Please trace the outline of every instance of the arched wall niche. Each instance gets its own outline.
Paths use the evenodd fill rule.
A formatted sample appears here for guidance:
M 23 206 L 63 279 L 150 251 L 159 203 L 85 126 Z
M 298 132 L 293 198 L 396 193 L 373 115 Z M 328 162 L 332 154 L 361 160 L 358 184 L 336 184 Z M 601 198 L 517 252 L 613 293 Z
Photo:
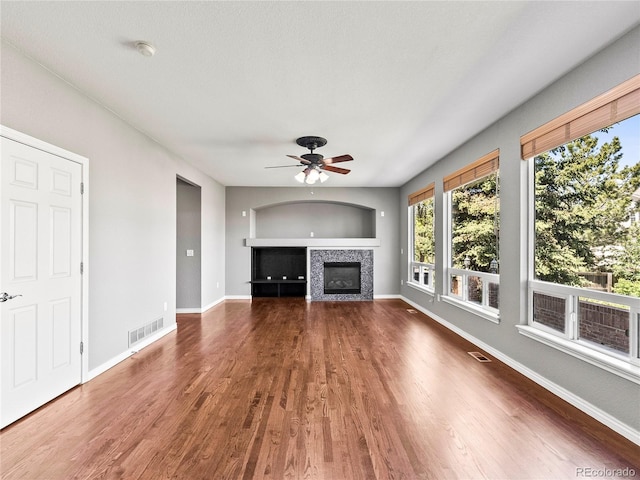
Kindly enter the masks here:
M 375 209 L 361 205 L 343 202 L 325 201 L 311 201 L 305 200 L 279 203 L 261 206 L 251 210 L 251 238 L 273 238 L 376 238 L 376 218 Z

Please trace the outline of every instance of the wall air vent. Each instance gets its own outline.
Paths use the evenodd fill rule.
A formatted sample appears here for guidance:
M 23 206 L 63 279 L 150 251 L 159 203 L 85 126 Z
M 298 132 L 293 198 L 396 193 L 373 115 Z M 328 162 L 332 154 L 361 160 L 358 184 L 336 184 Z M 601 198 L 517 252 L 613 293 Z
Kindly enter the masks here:
M 139 342 L 146 337 L 150 335 L 163 328 L 163 317 L 160 318 L 142 326 L 128 332 L 129 343 L 129 347 Z
M 486 363 L 487 362 L 491 362 L 491 360 L 479 352 L 466 352 L 480 362 Z

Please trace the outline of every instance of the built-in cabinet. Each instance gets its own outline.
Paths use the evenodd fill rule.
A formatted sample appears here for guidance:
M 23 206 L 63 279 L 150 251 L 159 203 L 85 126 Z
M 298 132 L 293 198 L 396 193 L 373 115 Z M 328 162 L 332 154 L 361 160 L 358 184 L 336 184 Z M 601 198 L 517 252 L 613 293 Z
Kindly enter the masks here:
M 252 274 L 251 278 L 252 296 L 257 297 L 304 297 L 306 293 L 307 277 L 307 253 L 305 247 L 252 247 Z

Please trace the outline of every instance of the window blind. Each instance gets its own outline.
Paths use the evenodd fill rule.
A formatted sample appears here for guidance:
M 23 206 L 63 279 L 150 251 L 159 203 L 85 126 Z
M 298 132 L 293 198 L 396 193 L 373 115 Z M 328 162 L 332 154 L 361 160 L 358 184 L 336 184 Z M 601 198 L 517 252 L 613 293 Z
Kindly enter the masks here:
M 551 121 L 522 136 L 520 140 L 521 146 L 521 158 L 525 160 L 581 137 L 631 117 L 640 113 L 640 73 L 618 86 L 562 115 Z
M 447 176 L 443 179 L 444 191 L 447 192 L 462 185 L 467 184 L 495 172 L 499 170 L 499 149 L 496 149 L 472 163 L 453 173 Z
M 408 205 L 411 206 L 415 204 L 428 199 L 434 196 L 435 187 L 435 183 L 432 183 L 426 187 L 420 190 L 412 193 L 408 195 Z

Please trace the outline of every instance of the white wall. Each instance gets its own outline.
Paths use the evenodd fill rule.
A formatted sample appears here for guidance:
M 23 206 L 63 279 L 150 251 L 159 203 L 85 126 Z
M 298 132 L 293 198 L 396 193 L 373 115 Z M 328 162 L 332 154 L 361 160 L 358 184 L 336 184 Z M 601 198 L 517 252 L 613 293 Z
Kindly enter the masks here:
M 202 303 L 204 308 L 224 297 L 224 232 L 225 198 L 224 187 L 199 171 L 66 83 L 3 42 L 1 48 L 0 124 L 89 158 L 89 344 L 84 347 L 89 357 L 89 370 L 99 369 L 128 353 L 127 331 L 163 316 L 168 329 L 175 325 L 176 291 L 176 174 L 202 187 Z
M 414 178 L 401 188 L 401 198 L 435 181 L 436 239 L 444 239 L 442 178 L 496 148 L 500 148 L 500 319 L 497 325 L 452 305 L 442 302 L 409 286 L 402 287 L 402 295 L 420 307 L 447 321 L 458 329 L 508 357 L 575 399 L 579 404 L 629 431 L 640 432 L 640 388 L 637 384 L 519 334 L 516 325 L 527 323 L 527 220 L 526 216 L 527 194 L 527 163 L 520 159 L 520 136 L 610 89 L 640 72 L 640 58 L 637 51 L 640 40 L 640 27 L 636 29 L 574 70 L 521 106 Z M 402 207 L 401 216 L 402 245 L 408 245 L 406 207 Z M 443 279 L 442 262 L 437 262 L 437 279 Z M 442 242 L 438 242 L 436 251 L 437 258 L 443 258 Z M 438 293 L 442 293 L 443 281 L 439 281 Z M 403 263 L 409 262 L 405 256 Z

